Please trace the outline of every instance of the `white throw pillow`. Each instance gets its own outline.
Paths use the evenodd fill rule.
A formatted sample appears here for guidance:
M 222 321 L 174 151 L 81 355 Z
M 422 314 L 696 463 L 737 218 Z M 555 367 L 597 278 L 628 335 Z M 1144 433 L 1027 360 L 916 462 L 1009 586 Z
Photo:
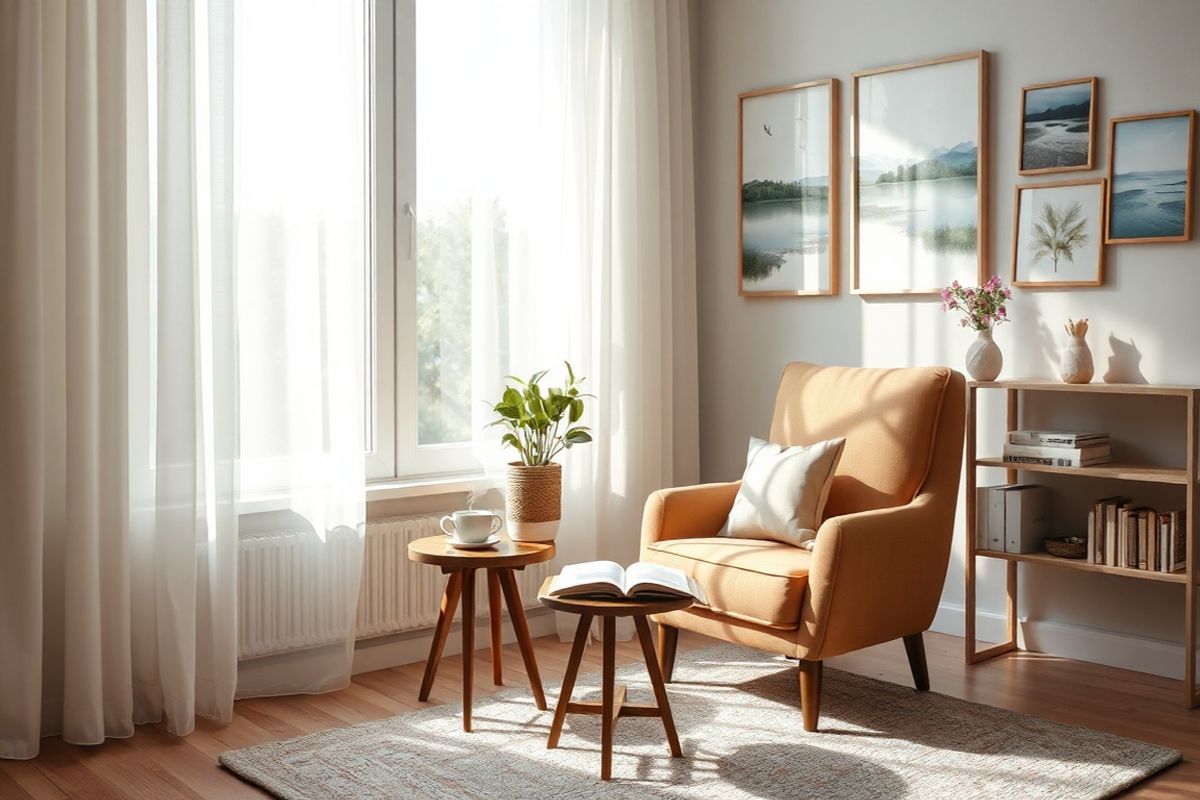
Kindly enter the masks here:
M 809 548 L 821 522 L 832 479 L 843 450 L 845 438 L 837 438 L 805 446 L 788 447 L 751 437 L 746 469 L 727 522 L 718 535 L 739 538 L 768 539 Z

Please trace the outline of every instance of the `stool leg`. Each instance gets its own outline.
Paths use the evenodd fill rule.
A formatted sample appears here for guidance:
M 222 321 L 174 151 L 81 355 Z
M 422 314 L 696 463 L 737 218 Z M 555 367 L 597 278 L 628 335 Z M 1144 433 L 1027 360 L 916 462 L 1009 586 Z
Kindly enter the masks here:
M 462 602 L 462 624 L 463 696 L 463 730 L 470 733 L 472 729 L 471 713 L 472 709 L 475 623 L 475 569 L 464 569 L 463 573 Z
M 445 643 L 449 633 L 462 589 L 462 573 L 458 571 L 450 572 L 445 588 L 440 610 L 419 694 L 419 701 L 427 701 L 438 669 Z
M 557 747 L 579 668 L 583 652 L 587 642 L 593 615 L 587 614 L 581 614 L 562 684 L 553 722 L 547 744 L 547 750 Z
M 528 626 L 515 576 L 511 568 L 503 568 L 497 570 L 510 616 L 530 683 L 536 706 L 539 710 L 546 710 L 547 706 Z
M 611 779 L 612 767 L 612 753 L 615 723 L 614 706 L 615 684 L 615 617 L 605 616 L 603 620 L 603 650 L 602 693 L 601 778 L 606 781 Z
M 494 685 L 503 685 L 501 609 L 501 592 L 500 579 L 495 569 L 488 569 L 487 574 L 489 609 L 489 617 L 491 637 L 491 649 Z
M 634 619 L 645 662 L 655 696 L 656 704 L 666 732 L 672 757 L 681 757 L 681 749 L 669 703 L 664 681 L 654 649 L 648 624 L 644 615 L 636 615 Z

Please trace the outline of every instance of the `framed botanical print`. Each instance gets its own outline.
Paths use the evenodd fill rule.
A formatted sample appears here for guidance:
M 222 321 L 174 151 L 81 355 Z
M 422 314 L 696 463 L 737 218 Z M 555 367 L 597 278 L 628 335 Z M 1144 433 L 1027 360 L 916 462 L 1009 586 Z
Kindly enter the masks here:
M 854 228 L 853 293 L 869 295 L 935 294 L 955 280 L 968 285 L 982 282 L 985 276 L 988 131 L 987 51 L 981 51 L 855 73 L 853 77 L 853 222 Z
M 1109 174 L 1106 243 L 1184 242 L 1191 239 L 1191 203 L 1194 163 L 1193 151 L 1195 111 L 1183 111 L 1111 118 L 1110 127 Z
M 1012 285 L 1035 288 L 1100 286 L 1103 282 L 1105 178 L 1016 186 L 1012 262 Z
M 828 79 L 748 92 L 739 95 L 739 294 L 743 296 L 812 296 L 838 293 L 838 80 Z
M 1019 174 L 1027 175 L 1093 169 L 1097 77 L 1033 85 L 1022 88 Z

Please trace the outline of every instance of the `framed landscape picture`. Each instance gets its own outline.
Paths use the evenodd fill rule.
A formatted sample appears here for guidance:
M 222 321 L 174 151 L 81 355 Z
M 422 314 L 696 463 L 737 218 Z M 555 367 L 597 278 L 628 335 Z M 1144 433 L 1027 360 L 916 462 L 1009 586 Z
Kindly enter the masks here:
M 829 79 L 748 92 L 739 95 L 739 214 L 739 293 L 743 296 L 808 296 L 838 293 L 838 80 Z
M 970 285 L 984 281 L 987 225 L 987 52 L 982 51 L 855 73 L 853 77 L 853 216 L 854 228 L 853 293 L 873 295 L 935 294 L 955 280 Z
M 1093 169 L 1093 162 L 1097 78 L 1092 77 L 1030 86 L 1022 88 L 1021 119 L 1019 174 L 1025 175 Z
M 1100 286 L 1103 280 L 1105 180 L 1101 178 L 1016 186 L 1012 264 L 1012 285 L 1024 287 L 1071 287 Z
M 1193 172 L 1194 110 L 1121 117 L 1111 119 L 1106 243 L 1183 242 L 1191 239 L 1191 203 Z

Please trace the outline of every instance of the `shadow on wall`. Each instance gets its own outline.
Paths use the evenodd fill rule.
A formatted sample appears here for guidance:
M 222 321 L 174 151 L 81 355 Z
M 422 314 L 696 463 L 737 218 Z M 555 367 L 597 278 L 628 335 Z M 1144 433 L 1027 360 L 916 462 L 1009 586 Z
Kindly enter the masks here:
M 1111 334 L 1107 338 L 1112 352 L 1108 360 L 1108 368 L 1102 379 L 1105 383 L 1124 383 L 1147 384 L 1147 380 L 1140 370 L 1140 363 L 1142 355 L 1131 338 L 1127 343 Z

